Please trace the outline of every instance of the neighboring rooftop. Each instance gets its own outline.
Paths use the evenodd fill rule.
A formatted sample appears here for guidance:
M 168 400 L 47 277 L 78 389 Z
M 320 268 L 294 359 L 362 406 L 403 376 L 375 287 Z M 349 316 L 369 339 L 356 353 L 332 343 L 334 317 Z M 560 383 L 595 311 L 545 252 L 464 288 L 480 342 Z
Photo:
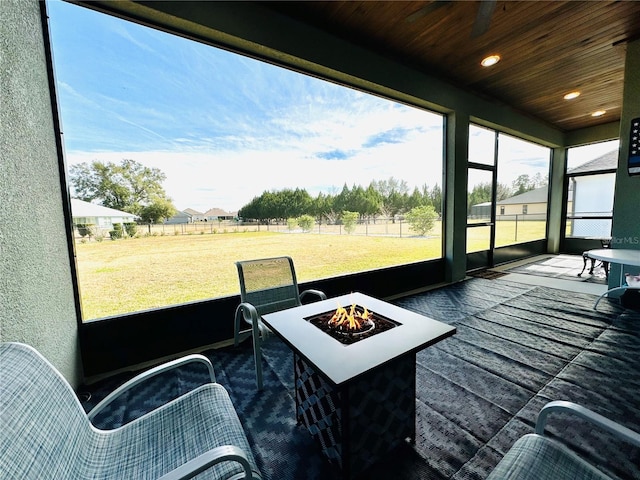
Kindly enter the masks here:
M 133 214 L 115 209 L 77 199 L 71 199 L 72 217 L 129 217 L 133 220 L 136 216 Z
M 585 173 L 604 170 L 613 170 L 617 169 L 618 163 L 618 151 L 614 150 L 567 171 L 568 174 Z
M 183 210 L 183 212 L 192 215 L 203 215 L 203 213 L 191 208 L 186 208 L 188 209 Z
M 237 212 L 228 212 L 219 208 L 212 208 L 207 211 L 203 214 L 207 217 L 233 217 L 237 215 Z
M 497 202 L 498 205 L 517 204 L 547 203 L 548 198 L 548 186 L 546 185 L 523 193 Z

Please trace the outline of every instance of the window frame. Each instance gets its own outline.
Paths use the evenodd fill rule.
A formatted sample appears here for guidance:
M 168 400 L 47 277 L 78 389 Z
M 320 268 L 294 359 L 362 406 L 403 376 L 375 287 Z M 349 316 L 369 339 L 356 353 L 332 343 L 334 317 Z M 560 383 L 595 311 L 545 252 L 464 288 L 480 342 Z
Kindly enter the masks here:
M 436 258 L 423 259 L 416 262 L 388 266 L 380 270 L 414 270 L 417 265 L 425 264 L 432 274 L 425 276 L 419 275 L 436 283 L 443 280 L 444 274 L 443 270 L 445 250 L 445 217 L 444 213 L 446 193 L 445 171 L 446 149 L 445 151 L 447 126 L 446 119 L 446 114 L 419 104 L 412 103 L 390 95 L 380 95 L 380 93 L 347 83 L 341 83 L 329 78 L 320 78 L 322 81 L 337 84 L 344 88 L 365 93 L 398 104 L 441 117 L 442 156 L 440 160 L 441 170 L 440 178 L 434 179 L 440 186 L 442 193 L 442 221 L 440 233 L 440 255 Z M 172 304 L 154 308 L 148 311 L 134 311 L 107 317 L 94 318 L 85 320 L 79 314 L 79 324 L 81 329 L 96 329 L 95 325 L 100 322 L 113 325 L 124 319 L 130 319 L 152 317 L 165 318 L 169 316 L 165 310 L 185 309 L 190 311 L 194 304 L 200 303 L 205 306 L 218 301 L 225 305 L 228 295 L 223 297 L 207 298 L 183 304 Z M 208 41 L 204 41 L 186 36 L 186 40 L 205 44 L 210 48 L 222 49 L 240 57 L 244 57 L 269 64 L 306 76 L 319 78 L 319 77 L 291 66 L 284 63 L 277 63 L 237 50 L 232 50 L 221 45 Z M 400 293 L 401 289 L 410 290 L 408 286 L 412 282 L 398 281 L 396 288 L 390 288 L 387 282 L 379 283 L 388 287 L 383 291 L 370 285 L 365 287 L 373 294 L 383 296 Z M 333 280 L 341 284 L 342 277 L 347 278 L 370 277 L 371 273 L 364 270 L 349 273 L 333 278 L 307 282 L 300 285 L 315 285 Z M 70 242 L 73 255 L 71 255 L 74 272 L 78 270 L 77 261 L 76 246 L 73 240 L 74 228 L 71 224 L 71 238 Z M 170 35 L 185 37 L 178 32 L 173 30 L 159 28 L 155 25 L 142 24 L 148 28 L 161 30 Z M 77 294 L 79 306 L 82 302 L 80 288 L 80 282 L 76 273 L 74 277 L 74 288 Z M 53 51 L 50 35 L 46 40 L 47 51 Z M 61 168 L 67 171 L 63 155 L 59 155 Z M 127 22 L 136 23 L 135 19 L 120 16 L 120 20 Z M 69 189 L 65 178 L 63 185 L 64 191 L 68 193 Z M 112 15 L 111 13 L 98 10 L 96 13 L 104 15 Z M 49 62 L 51 71 L 55 71 L 52 58 Z M 51 27 L 48 23 L 45 25 L 47 33 Z M 376 272 L 374 276 L 380 275 L 384 277 L 384 273 Z M 426 176 L 424 183 L 432 179 Z M 406 279 L 412 279 L 411 275 L 407 275 Z M 72 218 L 69 206 L 69 217 Z M 56 105 L 60 105 L 56 97 Z M 80 5 L 76 8 L 86 8 Z M 43 10 L 47 7 L 43 4 Z
M 565 173 L 565 182 L 566 200 L 564 208 L 566 212 L 563 224 L 562 234 L 565 239 L 587 239 L 592 236 L 579 236 L 567 235 L 567 224 L 569 221 L 580 220 L 608 220 L 613 222 L 613 210 L 610 215 L 580 215 L 572 214 L 567 207 L 569 202 L 569 198 L 570 192 L 569 187 L 570 183 L 573 178 L 587 177 L 599 175 L 610 174 L 617 175 L 617 169 L 602 169 L 586 172 L 581 172 L 573 174 L 569 173 Z

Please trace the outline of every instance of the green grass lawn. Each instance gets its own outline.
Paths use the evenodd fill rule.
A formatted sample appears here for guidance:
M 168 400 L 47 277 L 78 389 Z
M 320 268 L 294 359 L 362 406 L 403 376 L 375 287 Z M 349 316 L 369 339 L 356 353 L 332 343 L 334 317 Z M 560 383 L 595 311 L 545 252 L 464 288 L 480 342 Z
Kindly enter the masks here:
M 84 319 L 87 320 L 205 299 L 238 294 L 239 288 L 235 260 L 287 255 L 294 259 L 299 282 L 301 282 L 441 257 L 441 235 L 426 237 L 408 236 L 408 228 L 404 237 L 385 236 L 386 227 L 377 226 L 379 236 L 302 233 L 287 233 L 283 230 L 275 231 L 241 229 L 234 233 L 212 233 L 206 230 L 192 235 L 174 235 L 172 230 L 169 234 L 98 242 L 76 242 L 79 284 Z M 544 222 L 520 222 L 518 228 L 519 241 L 544 237 Z M 471 251 L 484 248 L 486 234 L 479 229 L 469 229 L 468 243 Z M 514 232 L 507 222 L 500 222 L 497 245 L 515 243 L 510 239 Z M 439 223 L 433 231 L 440 231 Z
M 141 237 L 111 241 L 80 243 L 76 244 L 79 281 L 84 320 L 239 293 L 239 287 L 234 260 L 289 255 L 294 259 L 299 282 L 434 258 L 441 257 L 441 237 L 421 238 L 406 238 L 345 235 L 292 234 L 261 231 L 238 233 Z
M 542 220 L 534 220 L 532 221 L 498 221 L 496 224 L 496 247 L 504 246 L 518 243 L 546 238 L 546 221 Z

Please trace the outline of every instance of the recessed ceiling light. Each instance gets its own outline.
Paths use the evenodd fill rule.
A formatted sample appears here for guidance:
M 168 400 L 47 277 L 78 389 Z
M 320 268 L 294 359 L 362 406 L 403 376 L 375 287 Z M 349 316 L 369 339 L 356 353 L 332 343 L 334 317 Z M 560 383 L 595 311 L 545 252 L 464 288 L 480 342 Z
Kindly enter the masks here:
M 603 115 L 607 112 L 604 110 L 599 110 L 594 112 L 590 115 L 593 117 L 598 117 Z
M 569 100 L 577 98 L 579 95 L 580 97 L 581 92 L 577 91 L 573 91 L 566 94 L 565 94 L 563 98 L 566 100 Z
M 486 67 L 492 66 L 499 62 L 501 58 L 499 55 L 496 54 L 485 57 L 481 62 L 481 65 L 485 67 Z

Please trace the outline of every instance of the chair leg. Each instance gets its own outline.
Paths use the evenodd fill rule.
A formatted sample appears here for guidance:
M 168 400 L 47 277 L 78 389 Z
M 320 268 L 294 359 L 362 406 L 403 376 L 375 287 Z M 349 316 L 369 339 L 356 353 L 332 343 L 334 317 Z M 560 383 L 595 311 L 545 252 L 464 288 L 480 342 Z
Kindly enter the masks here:
M 252 328 L 253 332 L 253 341 L 254 355 L 257 389 L 262 391 L 263 385 L 262 366 L 261 343 L 261 338 L 258 326 L 255 323 Z
M 251 335 L 253 344 L 257 390 L 261 390 L 263 387 L 262 362 L 261 346 L 262 338 L 259 318 L 255 309 L 251 305 L 245 304 L 241 304 L 236 309 L 234 321 L 234 346 L 238 346 L 243 334 L 245 339 L 247 335 Z M 245 319 L 251 326 L 251 330 L 240 331 L 240 324 Z M 250 320 L 244 316 L 249 314 Z
M 594 305 L 593 309 L 596 310 L 599 303 L 605 296 L 609 298 L 609 294 L 615 291 L 621 291 L 619 290 L 626 291 L 628 288 L 627 284 L 622 286 L 616 287 L 615 287 L 608 290 L 606 292 L 599 296 Z
M 581 277 L 582 274 L 586 268 L 588 257 L 589 256 L 585 253 L 582 254 L 583 262 L 583 267 L 582 271 L 576 276 Z
M 242 309 L 239 305 L 236 309 L 234 321 L 234 346 L 237 347 L 240 341 L 240 326 L 243 319 Z

